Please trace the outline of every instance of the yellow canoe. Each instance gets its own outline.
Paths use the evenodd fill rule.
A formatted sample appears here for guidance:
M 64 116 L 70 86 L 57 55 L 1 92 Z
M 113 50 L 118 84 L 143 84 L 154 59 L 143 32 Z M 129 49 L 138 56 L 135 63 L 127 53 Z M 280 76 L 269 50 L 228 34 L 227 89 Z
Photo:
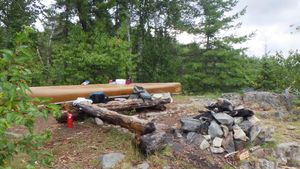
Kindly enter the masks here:
M 103 84 L 78 85 L 56 86 L 29 87 L 31 91 L 28 95 L 31 97 L 50 98 L 52 103 L 57 102 L 61 102 L 75 100 L 79 97 L 83 97 L 88 98 L 90 93 L 95 92 L 102 91 L 108 96 L 115 96 L 128 95 L 133 92 L 133 86 L 135 85 L 144 87 L 149 93 L 162 93 L 166 92 L 175 93 L 181 93 L 181 83 L 132 83 L 134 84 L 126 85 Z

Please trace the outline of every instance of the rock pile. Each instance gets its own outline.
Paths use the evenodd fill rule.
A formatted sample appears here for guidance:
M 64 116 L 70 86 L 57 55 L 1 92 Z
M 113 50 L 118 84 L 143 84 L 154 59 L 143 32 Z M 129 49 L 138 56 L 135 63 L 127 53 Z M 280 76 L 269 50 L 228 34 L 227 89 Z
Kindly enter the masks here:
M 197 144 L 202 150 L 206 149 L 210 149 L 211 153 L 221 153 L 226 152 L 230 153 L 236 151 L 242 150 L 248 145 L 256 145 L 261 144 L 271 139 L 272 129 L 262 127 L 258 118 L 256 118 L 253 111 L 242 106 L 235 107 L 229 100 L 220 98 L 214 103 L 210 104 L 206 107 L 208 110 L 200 113 L 200 114 L 194 117 L 187 117 L 181 118 L 181 130 L 183 134 L 189 143 Z

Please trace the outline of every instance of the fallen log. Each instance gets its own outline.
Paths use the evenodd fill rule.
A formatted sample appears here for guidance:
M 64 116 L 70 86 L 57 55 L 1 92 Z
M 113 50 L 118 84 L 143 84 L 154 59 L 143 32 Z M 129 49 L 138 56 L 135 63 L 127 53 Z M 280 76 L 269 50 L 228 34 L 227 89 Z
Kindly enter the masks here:
M 83 112 L 88 114 L 94 117 L 98 117 L 102 119 L 102 120 L 112 124 L 118 125 L 125 128 L 138 135 L 141 135 L 149 133 L 155 131 L 155 127 L 154 123 L 146 121 L 147 120 L 140 119 L 134 116 L 129 116 L 117 113 L 117 112 L 109 110 L 105 108 L 100 107 L 96 105 L 85 103 L 80 103 L 75 106 L 77 107 Z
M 143 101 L 142 99 L 131 99 L 119 101 L 111 101 L 107 103 L 103 103 L 95 104 L 99 107 L 106 108 L 110 110 L 117 111 L 133 110 L 137 109 L 148 108 L 155 108 L 161 110 L 165 110 L 165 109 L 164 105 L 169 103 L 171 102 L 171 98 L 167 98 L 163 99 L 151 100 L 147 100 Z
M 103 103 L 93 104 L 98 107 L 103 108 L 114 111 L 124 111 L 141 109 L 146 108 L 152 108 L 161 110 L 165 110 L 165 106 L 164 105 L 169 103 L 171 102 L 171 98 L 164 98 L 162 99 L 151 100 L 147 100 L 143 101 L 142 99 L 131 99 L 119 101 L 111 101 L 107 103 Z M 72 103 L 66 103 L 63 105 L 63 109 L 67 111 L 62 112 L 61 116 L 57 118 L 57 121 L 61 123 L 65 123 L 67 120 L 67 112 L 71 112 L 73 115 L 74 120 L 81 120 L 85 118 L 87 114 L 82 113 L 77 107 L 74 107 Z

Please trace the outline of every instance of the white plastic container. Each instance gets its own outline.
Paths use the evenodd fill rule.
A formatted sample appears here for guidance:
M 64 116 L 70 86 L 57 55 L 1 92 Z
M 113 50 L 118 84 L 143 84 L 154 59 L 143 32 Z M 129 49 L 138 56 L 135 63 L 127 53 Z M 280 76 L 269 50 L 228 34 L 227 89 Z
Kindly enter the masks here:
M 115 81 L 117 85 L 125 85 L 126 84 L 126 80 L 124 79 L 116 79 L 116 81 Z

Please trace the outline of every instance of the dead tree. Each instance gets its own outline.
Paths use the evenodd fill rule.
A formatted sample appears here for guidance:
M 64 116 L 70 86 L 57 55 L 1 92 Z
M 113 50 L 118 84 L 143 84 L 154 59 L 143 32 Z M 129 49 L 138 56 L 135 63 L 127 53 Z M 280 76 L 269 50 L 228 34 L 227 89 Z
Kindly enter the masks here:
M 118 113 L 114 111 L 109 110 L 105 108 L 100 107 L 96 105 L 85 103 L 80 103 L 76 105 L 81 111 L 90 115 L 94 117 L 98 117 L 102 119 L 102 120 L 112 124 L 118 125 L 127 129 L 138 135 L 141 135 L 149 133 L 155 131 L 155 127 L 154 123 L 146 121 L 147 120 L 140 119 L 134 116 L 129 116 Z

